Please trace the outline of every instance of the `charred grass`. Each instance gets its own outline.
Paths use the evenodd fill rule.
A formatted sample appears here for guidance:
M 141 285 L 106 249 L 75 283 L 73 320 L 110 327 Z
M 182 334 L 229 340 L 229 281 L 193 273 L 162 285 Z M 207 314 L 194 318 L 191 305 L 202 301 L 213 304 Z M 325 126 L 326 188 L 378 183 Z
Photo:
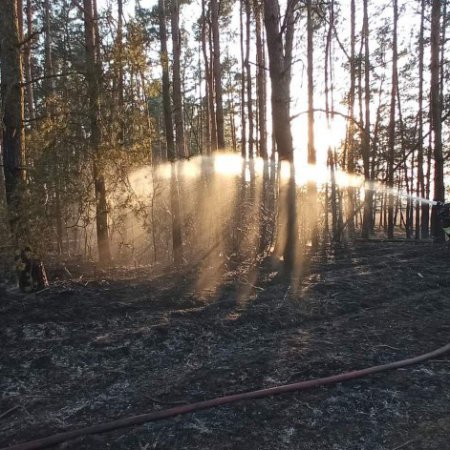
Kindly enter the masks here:
M 157 275 L 136 269 L 84 273 L 84 277 L 55 282 L 46 292 L 24 296 L 5 288 L 1 294 L 0 423 L 0 447 L 118 418 L 233 393 L 315 378 L 389 362 L 426 352 L 450 342 L 450 252 L 428 243 L 400 242 L 358 242 L 344 247 L 323 249 L 312 257 L 307 275 L 297 289 L 277 279 L 267 267 L 250 279 L 248 264 L 224 273 L 216 287 L 200 291 L 196 286 L 197 268 Z M 450 449 L 450 358 L 446 358 L 330 387 L 235 404 L 103 434 L 88 436 L 59 445 L 67 449 L 362 449 Z

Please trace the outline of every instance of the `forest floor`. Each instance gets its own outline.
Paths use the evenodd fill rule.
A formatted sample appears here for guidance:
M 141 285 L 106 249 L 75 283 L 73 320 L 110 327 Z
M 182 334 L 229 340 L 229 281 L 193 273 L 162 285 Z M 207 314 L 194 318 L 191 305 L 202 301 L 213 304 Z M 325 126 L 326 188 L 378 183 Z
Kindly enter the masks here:
M 0 287 L 0 393 L 0 447 L 123 417 L 229 394 L 300 381 L 391 362 L 433 350 L 450 342 L 450 253 L 446 248 L 428 243 L 400 242 L 358 242 L 314 256 L 305 278 L 297 292 L 280 281 L 265 269 L 250 283 L 243 268 L 225 272 L 216 289 L 198 290 L 196 269 L 192 267 L 183 274 L 168 273 L 151 276 L 145 269 L 93 271 L 79 279 L 55 282 L 49 290 L 25 296 L 13 290 Z M 65 449 L 331 449 L 336 450 L 367 449 L 450 449 L 450 356 L 336 385 L 257 400 L 244 401 L 170 419 L 79 438 L 59 445 Z

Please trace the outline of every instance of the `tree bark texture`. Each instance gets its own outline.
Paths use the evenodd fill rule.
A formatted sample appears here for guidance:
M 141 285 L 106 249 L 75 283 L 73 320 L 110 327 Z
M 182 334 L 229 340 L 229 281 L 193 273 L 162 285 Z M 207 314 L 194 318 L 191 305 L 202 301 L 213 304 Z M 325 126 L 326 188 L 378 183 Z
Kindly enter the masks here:
M 247 94 L 247 105 L 248 127 L 248 154 L 249 158 L 254 158 L 254 116 L 253 111 L 252 88 L 252 81 L 253 83 L 250 61 L 251 27 L 251 6 L 250 1 L 246 0 L 246 44 L 245 67 L 246 72 Z
M 240 45 L 241 67 L 240 92 L 240 102 L 241 124 L 241 156 L 245 159 L 247 152 L 247 132 L 246 134 L 247 127 L 246 110 L 245 106 L 246 82 L 245 59 L 244 38 L 244 26 L 243 22 L 244 10 L 244 0 L 240 0 Z
M 186 152 L 184 130 L 183 105 L 182 94 L 181 71 L 181 37 L 179 25 L 179 17 L 180 11 L 179 0 L 171 0 L 171 29 L 172 33 L 173 71 L 173 114 L 175 125 L 176 153 L 178 158 L 186 158 Z
M 269 62 L 269 69 L 271 85 L 271 97 L 273 124 L 273 132 L 277 150 L 280 160 L 293 161 L 293 146 L 290 122 L 290 89 L 292 54 L 292 41 L 294 29 L 294 21 L 293 12 L 288 9 L 284 18 L 283 31 L 281 28 L 281 19 L 279 6 L 277 0 L 264 0 L 264 17 L 267 39 Z
M 212 90 L 210 86 L 211 80 L 209 62 L 207 47 L 207 27 L 206 6 L 205 4 L 206 0 L 202 0 L 201 27 L 201 47 L 203 56 L 205 80 L 206 84 L 205 91 L 205 98 L 203 102 L 206 116 L 204 121 L 205 123 L 205 136 L 206 154 L 211 155 L 212 139 L 212 119 L 215 114 L 211 114 L 210 105 L 210 93 Z
M 364 108 L 365 112 L 364 129 L 362 137 L 362 149 L 363 169 L 365 180 L 368 185 L 365 190 L 364 211 L 362 229 L 362 238 L 368 238 L 373 229 L 373 192 L 371 168 L 370 162 L 371 160 L 370 124 L 370 63 L 369 40 L 369 27 L 368 4 L 368 0 L 363 0 L 363 29 L 364 51 Z
M 314 49 L 313 42 L 313 30 L 312 7 L 311 0 L 307 0 L 306 4 L 307 6 L 307 79 L 308 101 L 308 150 L 307 158 L 308 164 L 316 165 L 316 153 L 314 139 L 314 91 L 313 68 L 313 53 Z
M 271 97 L 273 133 L 280 162 L 287 161 L 290 165 L 289 181 L 281 184 L 278 212 L 279 221 L 277 237 L 277 244 L 283 256 L 285 275 L 292 276 L 296 268 L 298 233 L 296 205 L 296 190 L 293 146 L 290 122 L 290 89 L 292 54 L 295 20 L 294 15 L 293 2 L 288 2 L 283 21 L 281 22 L 280 8 L 277 0 L 264 0 L 264 19 L 267 38 L 269 62 L 269 70 L 272 90 Z
M 265 66 L 266 62 L 264 37 L 262 25 L 262 8 L 258 1 L 254 0 L 254 4 L 256 31 L 256 47 L 257 69 L 257 90 L 258 112 L 259 144 L 259 154 L 263 159 L 267 159 L 268 155 L 267 146 L 267 111 L 266 104 L 267 100 L 266 87 L 266 71 Z
M 24 49 L 24 72 L 26 83 L 26 98 L 28 117 L 33 125 L 35 118 L 35 107 L 34 92 L 33 83 L 31 83 L 32 77 L 31 49 L 31 40 L 25 44 Z M 32 23 L 33 19 L 33 8 L 31 0 L 27 0 L 26 6 L 27 28 L 27 39 L 32 35 L 33 31 Z
M 442 111 L 440 91 L 440 45 L 441 23 L 441 0 L 433 0 L 432 4 L 431 21 L 431 62 L 430 66 L 431 74 L 431 86 L 430 97 L 431 103 L 430 108 L 433 139 L 434 171 L 434 200 L 440 201 L 444 201 L 445 194 L 444 185 L 444 169 L 443 171 L 444 162 L 442 148 L 442 124 L 441 119 Z M 437 214 L 437 208 L 435 205 L 432 210 L 432 229 L 433 239 L 438 242 L 445 240 L 445 236 Z
M 24 166 L 25 162 L 25 144 L 23 123 L 24 113 L 24 98 L 22 84 L 22 63 L 20 51 L 20 35 L 17 2 L 12 0 L 0 1 L 1 57 L 1 116 L 3 165 L 4 172 L 7 204 L 10 212 L 11 224 L 13 228 L 20 213 L 20 185 L 25 176 Z
M 219 23 L 219 4 L 218 0 L 210 0 L 211 16 L 211 21 L 213 44 L 213 73 L 214 79 L 216 116 L 217 138 L 218 151 L 225 149 L 224 126 L 223 98 L 221 57 Z
M 167 41 L 166 14 L 165 5 L 165 0 L 159 0 L 159 27 L 161 52 L 160 54 L 162 70 L 162 90 L 163 104 L 164 126 L 166 143 L 167 159 L 172 162 L 176 159 L 173 124 L 170 89 L 169 58 L 168 60 Z
M 425 197 L 424 163 L 424 159 L 423 112 L 423 100 L 424 68 L 424 32 L 425 10 L 425 0 L 421 0 L 421 16 L 419 38 L 419 59 L 418 64 L 419 76 L 418 99 L 418 142 L 417 165 L 417 180 L 416 191 L 417 195 L 423 198 Z M 418 201 L 416 208 L 416 226 L 415 239 L 428 238 L 429 206 L 426 202 L 421 205 Z
M 108 230 L 108 211 L 106 193 L 106 186 L 101 155 L 102 136 L 100 110 L 100 87 L 101 71 L 100 62 L 98 58 L 100 44 L 98 40 L 98 35 L 94 21 L 97 14 L 92 0 L 83 0 L 84 9 L 86 56 L 86 79 L 88 88 L 89 108 L 90 130 L 90 142 L 93 153 L 93 170 L 96 205 L 96 221 L 97 239 L 99 258 L 100 262 L 107 264 L 111 259 Z
M 391 90 L 390 117 L 389 124 L 388 147 L 387 174 L 387 180 L 388 186 L 391 190 L 389 194 L 388 203 L 388 220 L 387 235 L 389 239 L 393 239 L 394 235 L 394 195 L 393 191 L 394 185 L 394 165 L 395 149 L 396 127 L 396 104 L 398 80 L 397 59 L 398 59 L 397 44 L 398 5 L 397 0 L 393 0 L 393 27 L 392 50 L 392 67 Z

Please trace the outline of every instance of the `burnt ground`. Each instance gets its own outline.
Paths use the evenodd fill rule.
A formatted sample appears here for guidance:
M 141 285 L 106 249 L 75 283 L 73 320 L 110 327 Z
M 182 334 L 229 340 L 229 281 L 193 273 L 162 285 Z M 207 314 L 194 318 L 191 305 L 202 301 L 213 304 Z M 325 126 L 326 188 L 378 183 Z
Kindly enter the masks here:
M 57 282 L 47 291 L 26 296 L 5 289 L 1 294 L 0 425 L 0 447 L 127 416 L 233 393 L 315 378 L 394 361 L 433 350 L 450 342 L 450 252 L 429 243 L 385 242 L 362 242 L 316 255 L 298 292 L 273 278 L 266 270 L 251 284 L 241 270 L 225 273 L 219 288 L 201 291 L 195 289 L 196 268 L 183 273 L 152 276 L 141 270 L 85 274 L 82 280 Z M 328 387 L 257 400 L 241 402 L 167 420 L 80 438 L 58 446 L 65 449 L 386 449 L 450 449 L 450 355 L 410 367 Z

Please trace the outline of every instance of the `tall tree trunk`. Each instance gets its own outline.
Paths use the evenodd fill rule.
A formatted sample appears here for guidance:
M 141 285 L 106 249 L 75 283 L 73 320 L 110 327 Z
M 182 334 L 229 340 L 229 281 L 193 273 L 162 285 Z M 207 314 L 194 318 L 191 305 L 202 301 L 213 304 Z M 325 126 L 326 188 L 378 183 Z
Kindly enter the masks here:
M 431 74 L 431 89 L 430 94 L 431 106 L 431 119 L 433 135 L 434 175 L 434 200 L 443 201 L 445 197 L 444 180 L 442 142 L 441 104 L 440 91 L 440 45 L 441 23 L 441 0 L 433 0 L 432 4 L 431 21 L 431 62 L 430 66 Z M 437 242 L 445 241 L 445 235 L 439 220 L 437 213 L 437 208 L 435 205 L 432 210 L 432 229 L 433 239 Z
M 264 0 L 264 18 L 267 38 L 269 61 L 269 68 L 272 92 L 271 97 L 273 133 L 280 161 L 286 161 L 290 163 L 290 173 L 289 180 L 280 192 L 279 209 L 278 214 L 280 222 L 277 237 L 277 245 L 283 256 L 285 275 L 292 276 L 296 268 L 297 244 L 297 224 L 295 175 L 292 137 L 290 123 L 290 89 L 292 54 L 295 20 L 293 2 L 288 2 L 284 17 L 284 21 L 282 25 L 279 5 L 277 0 Z
M 240 0 L 240 45 L 241 67 L 240 103 L 241 121 L 241 156 L 245 159 L 247 152 L 247 136 L 246 132 L 247 128 L 246 111 L 245 104 L 246 82 L 245 60 L 244 41 L 244 27 L 243 23 L 244 7 L 244 0 Z
M 207 79 L 208 93 L 209 103 L 211 131 L 211 147 L 212 151 L 216 151 L 218 149 L 217 126 L 216 107 L 215 100 L 215 96 L 213 63 L 214 57 L 213 53 L 212 32 L 211 25 L 208 28 L 208 35 L 209 57 L 209 65 L 207 71 L 208 75 Z
M 173 113 L 175 124 L 176 153 L 178 158 L 184 158 L 188 155 L 186 153 L 183 109 L 182 91 L 181 68 L 181 36 L 179 26 L 179 19 L 180 11 L 179 0 L 171 0 L 171 21 L 172 41 L 173 63 Z M 181 213 L 179 189 L 179 183 L 176 165 L 172 163 L 171 186 L 171 199 L 172 211 L 173 233 L 173 258 L 176 266 L 181 265 L 183 259 L 182 242 L 181 217 Z
M 213 91 L 211 83 L 212 83 L 212 79 L 208 55 L 207 42 L 210 42 L 207 38 L 208 36 L 206 12 L 206 0 L 202 0 L 201 30 L 202 50 L 205 73 L 206 88 L 205 91 L 205 101 L 204 101 L 206 113 L 205 124 L 206 154 L 211 156 L 211 151 L 212 149 L 216 150 L 217 146 L 216 141 L 216 131 L 215 125 L 213 126 L 216 122 L 215 118 L 210 106 L 213 102 L 211 99 L 211 94 Z M 213 136 L 214 138 L 214 146 L 213 143 Z
M 103 263 L 109 263 L 111 259 L 108 231 L 108 214 L 106 194 L 106 189 L 102 157 L 102 136 L 100 112 L 100 87 L 101 69 L 100 62 L 98 58 L 100 44 L 94 20 L 97 16 L 95 5 L 92 0 L 83 0 L 84 12 L 86 51 L 86 78 L 88 89 L 90 126 L 90 142 L 93 153 L 93 169 L 96 205 L 96 225 L 99 260 Z
M 33 126 L 33 122 L 35 119 L 35 105 L 33 83 L 31 82 L 32 78 L 31 48 L 31 41 L 28 41 L 24 47 L 24 68 L 26 84 L 26 93 L 27 105 L 28 117 L 31 122 L 31 126 Z M 27 24 L 27 39 L 32 35 L 33 31 L 32 23 L 33 19 L 33 9 L 31 0 L 27 0 L 26 8 Z
M 421 0 L 421 16 L 419 38 L 419 78 L 418 101 L 418 145 L 417 164 L 418 168 L 417 173 L 417 182 L 416 189 L 417 195 L 424 199 L 425 193 L 424 171 L 423 167 L 424 163 L 423 126 L 423 81 L 424 65 L 424 31 L 425 9 L 425 0 Z M 429 207 L 428 203 L 422 203 L 418 202 L 416 208 L 416 228 L 415 239 L 423 238 L 421 239 L 428 238 L 428 215 Z M 425 225 L 424 223 L 425 216 L 427 220 Z
M 165 0 L 159 0 L 159 34 L 161 49 L 160 55 L 162 70 L 162 88 L 163 106 L 164 124 L 166 144 L 166 155 L 168 160 L 173 162 L 176 158 L 173 123 L 171 101 L 170 89 L 169 58 L 167 48 L 167 32 L 166 23 Z
M 355 0 L 351 0 L 351 6 L 350 19 L 351 23 L 350 30 L 350 86 L 348 98 L 348 108 L 349 114 L 347 144 L 348 151 L 347 154 L 347 170 L 350 175 L 355 173 L 355 127 L 355 100 L 356 78 L 356 67 L 355 60 L 356 56 L 355 49 L 355 42 L 356 38 L 355 27 L 356 18 L 355 5 Z M 354 188 L 350 187 L 348 189 L 348 200 L 347 215 L 349 234 L 353 237 L 355 230 L 355 223 L 354 219 L 355 213 L 355 192 Z
M 281 28 L 281 21 L 279 7 L 277 0 L 264 0 L 264 18 L 267 37 L 268 52 L 269 58 L 269 69 L 271 85 L 271 97 L 273 124 L 273 131 L 276 147 L 280 160 L 284 160 L 293 162 L 293 145 L 290 121 L 290 89 L 292 54 L 292 41 L 294 30 L 294 21 L 293 12 L 288 9 L 289 16 L 285 15 L 284 43 L 283 40 L 283 31 Z M 293 2 L 288 2 L 290 6 Z
M 213 67 L 216 107 L 216 109 L 217 142 L 218 150 L 222 150 L 225 148 L 224 127 L 223 99 L 222 90 L 222 75 L 220 43 L 219 20 L 219 5 L 218 0 L 210 0 L 211 14 L 211 21 L 213 41 L 213 47 L 214 51 L 213 56 Z
M 55 88 L 53 74 L 54 76 L 51 29 L 51 12 L 49 0 L 44 0 L 44 31 L 45 37 L 44 72 L 46 79 L 44 83 L 44 89 L 46 100 L 46 112 L 49 117 L 54 118 L 55 114 Z M 63 217 L 61 199 L 61 172 L 59 150 L 58 146 L 55 146 L 55 171 L 54 175 L 55 215 L 58 250 L 60 254 L 63 252 Z
M 307 8 L 307 76 L 308 84 L 307 88 L 308 92 L 308 141 L 307 162 L 311 165 L 316 165 L 316 155 L 314 127 L 314 78 L 314 47 L 313 40 L 314 36 L 313 25 L 313 13 L 311 0 L 307 0 L 306 4 Z M 317 186 L 314 179 L 307 184 L 307 194 L 309 206 L 308 219 L 310 225 L 311 239 L 314 248 L 317 246 L 319 237 L 318 232 L 317 220 L 318 216 L 317 201 Z
M 164 121 L 167 152 L 167 157 L 171 164 L 170 194 L 172 227 L 172 239 L 173 259 L 175 264 L 178 265 L 182 263 L 182 240 L 180 214 L 180 206 L 176 164 L 175 166 L 176 153 L 174 137 L 172 111 L 170 93 L 170 88 L 169 65 L 167 47 L 167 38 L 165 0 L 159 0 L 159 16 L 160 34 L 161 54 L 163 99 Z
M 25 144 L 23 123 L 24 113 L 24 99 L 22 85 L 22 64 L 20 52 L 20 37 L 17 2 L 13 1 L 1 1 L 0 6 L 0 28 L 2 33 L 0 50 L 1 62 L 1 109 L 0 114 L 1 122 L 2 142 L 3 164 L 5 183 L 6 199 L 10 214 L 10 223 L 15 240 L 19 238 L 17 226 L 20 215 L 20 185 L 25 176 L 25 172 L 23 168 L 25 164 Z
M 254 116 L 253 112 L 252 89 L 252 76 L 250 62 L 250 51 L 251 37 L 250 39 L 251 31 L 251 5 L 249 0 L 245 2 L 246 4 L 246 46 L 245 67 L 246 71 L 247 91 L 247 100 L 248 122 L 248 154 L 249 158 L 254 158 Z
M 184 133 L 184 127 L 183 108 L 181 78 L 181 38 L 179 26 L 179 17 L 180 11 L 179 0 L 171 0 L 171 20 L 173 63 L 173 114 L 175 123 L 176 141 L 176 151 L 178 158 L 186 158 L 186 153 Z
M 396 84 L 395 90 L 397 95 L 398 115 L 398 120 L 400 132 L 401 144 L 401 153 L 403 162 L 403 172 L 407 196 L 406 203 L 405 219 L 404 219 L 406 235 L 407 239 L 411 239 L 412 215 L 412 203 L 410 195 L 413 193 L 411 187 L 414 173 L 413 169 L 415 153 L 413 148 L 411 155 L 411 160 L 410 164 L 411 178 L 408 172 L 407 138 L 406 133 L 406 129 L 403 118 L 401 99 L 398 82 L 398 73 L 395 80 Z M 399 197 L 396 202 L 401 210 L 402 203 L 401 199 Z
M 23 19 L 23 0 L 15 0 L 17 6 L 16 6 L 18 26 L 19 43 L 23 41 L 24 17 Z
M 117 67 L 118 83 L 117 87 L 118 95 L 118 109 L 117 113 L 118 117 L 118 139 L 120 144 L 124 144 L 125 132 L 125 110 L 124 103 L 125 105 L 124 96 L 124 67 L 123 36 L 123 0 L 117 0 L 118 12 L 117 41 Z
M 267 112 L 266 105 L 267 99 L 266 90 L 265 47 L 262 25 L 262 11 L 261 6 L 257 0 L 255 0 L 254 4 L 256 31 L 256 47 L 257 69 L 257 90 L 258 112 L 259 144 L 259 154 L 263 159 L 267 159 L 268 155 L 267 146 Z
M 204 64 L 205 79 L 206 83 L 205 94 L 205 102 L 204 100 L 206 118 L 205 123 L 205 130 L 206 152 L 207 156 L 211 154 L 212 140 L 212 122 L 214 115 L 210 109 L 210 92 L 212 92 L 211 82 L 211 78 L 208 55 L 207 48 L 207 24 L 205 0 L 202 0 L 201 27 L 201 45 Z M 215 145 L 214 150 L 217 149 Z
M 332 44 L 333 28 L 335 27 L 334 0 L 331 0 L 329 7 L 329 25 L 327 35 L 325 51 L 324 77 L 325 97 L 325 109 L 327 124 L 329 128 L 330 122 L 334 117 L 333 74 L 333 61 Z M 339 241 L 343 225 L 342 196 L 337 188 L 336 181 L 337 152 L 329 144 L 328 151 L 327 165 L 330 167 L 331 197 L 332 229 L 333 241 Z M 328 193 L 325 196 L 325 219 L 328 223 Z M 317 193 L 314 204 L 312 209 L 316 208 L 317 200 Z M 313 40 L 313 34 L 311 28 L 311 47 Z M 315 219 L 317 224 L 317 211 L 314 211 Z M 345 153 L 344 156 L 344 161 L 343 165 L 345 166 Z M 328 184 L 325 192 L 328 192 Z M 316 235 L 318 240 L 318 231 Z M 312 5 L 308 5 L 310 9 Z
M 441 37 L 440 60 L 440 97 L 441 113 L 443 108 L 444 103 L 444 83 L 446 60 L 446 51 L 445 47 L 447 38 L 446 34 L 448 21 L 447 11 L 448 1 L 442 1 L 442 11 L 441 15 L 442 19 L 441 28 Z
M 44 64 L 44 74 L 46 78 L 44 82 L 44 89 L 46 97 L 51 101 L 47 101 L 47 111 L 50 116 L 53 116 L 54 111 L 52 105 L 54 101 L 53 97 L 55 93 L 54 82 L 54 77 L 53 79 L 54 71 L 53 62 L 51 30 L 51 19 L 50 0 L 44 0 L 44 27 L 45 41 Z
M 398 7 L 397 0 L 393 0 L 393 30 L 392 53 L 392 70 L 391 93 L 389 132 L 389 141 L 387 167 L 387 182 L 390 189 L 388 204 L 388 222 L 387 235 L 390 240 L 394 237 L 394 196 L 393 192 L 394 184 L 394 155 L 395 147 L 396 125 L 396 104 L 398 80 L 397 59 L 398 59 L 397 46 Z
M 362 139 L 362 147 L 363 167 L 364 177 L 367 185 L 365 191 L 364 212 L 362 230 L 362 234 L 363 238 L 368 238 L 373 228 L 373 195 L 372 176 L 370 168 L 371 154 L 370 129 L 370 63 L 369 40 L 369 28 L 368 5 L 368 0 L 363 0 L 363 29 L 364 51 L 364 92 L 365 116 L 364 129 Z
M 97 0 L 90 0 L 92 1 L 93 11 L 93 23 L 95 44 L 95 52 L 97 60 L 100 65 L 101 62 L 101 49 L 100 42 L 99 21 L 97 4 Z
M 313 30 L 312 7 L 311 0 L 307 0 L 306 4 L 307 8 L 307 80 L 308 102 L 308 145 L 307 158 L 308 164 L 315 165 L 316 163 L 316 153 L 314 139 L 314 91 L 313 68 Z
M 426 164 L 427 169 L 425 177 L 426 180 L 425 185 L 425 198 L 429 199 L 431 195 L 431 174 L 432 156 L 433 152 L 432 141 L 432 124 L 430 120 L 429 125 L 429 131 L 427 147 L 427 166 Z M 431 235 L 429 228 L 429 220 L 430 218 L 428 214 L 427 226 L 428 226 L 429 235 Z M 429 208 L 427 211 L 429 215 Z

